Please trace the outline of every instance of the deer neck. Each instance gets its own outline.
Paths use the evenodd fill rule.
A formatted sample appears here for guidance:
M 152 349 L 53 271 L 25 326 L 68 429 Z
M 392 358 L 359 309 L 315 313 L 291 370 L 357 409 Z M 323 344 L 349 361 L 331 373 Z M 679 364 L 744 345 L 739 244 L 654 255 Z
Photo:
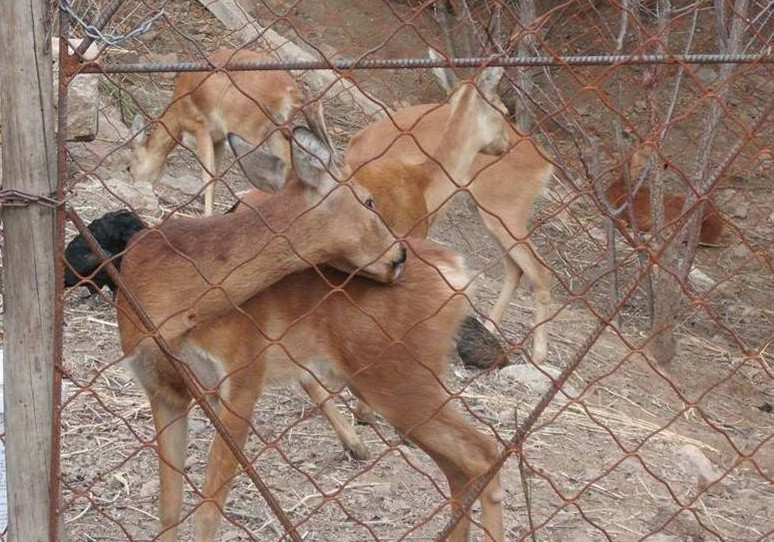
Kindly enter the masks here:
M 165 115 L 160 120 L 153 130 L 148 139 L 146 146 L 149 153 L 153 156 L 157 156 L 159 160 L 164 160 L 169 154 L 182 140 L 182 129 L 179 124 L 172 115 Z
M 339 248 L 334 240 L 341 236 L 340 228 L 335 227 L 335 221 L 328 216 L 320 216 L 326 214 L 326 202 L 313 201 L 297 181 L 289 180 L 285 188 L 273 196 L 264 201 L 255 208 L 232 214 L 235 222 L 234 226 L 247 231 L 258 231 L 265 229 L 268 237 L 274 237 L 291 246 L 288 268 L 278 270 L 284 275 L 306 267 L 310 264 L 322 263 L 334 255 Z M 240 220 L 245 220 L 245 226 L 240 225 Z
M 126 275 L 127 283 L 154 324 L 162 327 L 162 334 L 166 340 L 176 339 L 189 330 L 213 318 L 229 312 L 287 275 L 330 260 L 347 241 L 335 242 L 344 237 L 340 228 L 334 228 L 334 220 L 326 220 L 309 207 L 305 194 L 297 194 L 295 188 L 290 187 L 251 210 L 197 219 L 182 219 L 169 221 L 157 229 L 149 230 L 122 259 L 122 272 Z
M 446 130 L 431 158 L 427 158 L 419 165 L 423 171 L 422 180 L 423 190 L 429 209 L 436 209 L 455 192 L 461 187 L 467 186 L 469 180 L 469 173 L 474 160 L 478 154 L 479 149 L 473 146 L 469 140 L 458 135 L 455 130 Z

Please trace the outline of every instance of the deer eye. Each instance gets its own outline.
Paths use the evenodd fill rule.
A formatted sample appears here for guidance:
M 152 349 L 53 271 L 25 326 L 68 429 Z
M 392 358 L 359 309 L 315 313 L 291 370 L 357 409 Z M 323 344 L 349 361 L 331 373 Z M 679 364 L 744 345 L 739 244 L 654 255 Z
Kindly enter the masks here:
M 373 198 L 371 197 L 370 197 L 365 200 L 365 205 L 369 208 L 373 210 L 375 210 L 375 202 Z

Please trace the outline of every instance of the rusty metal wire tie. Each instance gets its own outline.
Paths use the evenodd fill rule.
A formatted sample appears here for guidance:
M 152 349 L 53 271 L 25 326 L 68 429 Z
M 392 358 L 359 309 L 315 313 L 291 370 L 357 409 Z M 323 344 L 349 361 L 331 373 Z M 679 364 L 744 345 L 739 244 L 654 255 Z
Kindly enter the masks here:
M 93 27 L 101 31 L 107 25 L 124 2 L 124 0 L 114 0 L 111 4 L 107 6 L 98 19 L 93 23 Z M 78 58 L 82 58 L 90 46 L 95 40 L 95 38 L 87 34 L 83 41 L 77 49 L 76 51 Z M 64 10 L 60 10 L 61 17 L 60 21 L 71 14 Z M 65 36 L 68 34 L 62 31 L 59 36 Z
M 112 5 L 108 6 L 108 10 L 94 25 L 87 22 L 76 13 L 69 0 L 60 0 L 59 5 L 61 10 L 69 15 L 84 31 L 90 40 L 89 44 L 95 40 L 99 40 L 109 46 L 114 46 L 129 40 L 148 31 L 153 23 L 164 15 L 164 11 L 160 9 L 145 19 L 129 32 L 125 34 L 116 34 L 105 32 L 101 29 L 109 20 L 121 4 L 121 1 L 115 1 Z M 87 44 L 83 51 L 79 48 L 78 53 L 83 54 L 88 47 Z
M 47 207 L 56 208 L 65 203 L 65 201 L 56 199 L 56 191 L 46 195 L 41 195 L 31 194 L 15 189 L 5 189 L 0 191 L 0 207 L 25 207 L 35 203 Z
M 210 71 L 227 67 L 228 71 L 295 70 L 346 70 L 409 69 L 451 67 L 470 68 L 484 66 L 518 67 L 559 66 L 590 66 L 624 64 L 648 65 L 657 64 L 774 64 L 774 55 L 752 54 L 690 54 L 662 55 L 585 55 L 548 57 L 544 56 L 532 57 L 501 57 L 495 56 L 442 59 L 438 60 L 424 57 L 414 58 L 352 59 L 341 58 L 337 59 L 286 62 L 280 61 L 245 61 L 229 63 L 225 65 L 212 64 L 206 61 L 194 62 L 180 62 L 110 63 L 104 64 L 88 63 L 81 68 L 80 73 L 146 73 Z

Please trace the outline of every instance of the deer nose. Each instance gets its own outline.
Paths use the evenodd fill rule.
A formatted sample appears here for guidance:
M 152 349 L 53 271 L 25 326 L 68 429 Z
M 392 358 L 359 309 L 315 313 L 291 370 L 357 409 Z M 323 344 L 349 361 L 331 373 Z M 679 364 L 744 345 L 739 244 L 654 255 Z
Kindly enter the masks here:
M 400 255 L 398 259 L 394 261 L 393 262 L 393 267 L 397 267 L 405 263 L 407 259 L 407 251 L 406 247 L 404 243 L 400 243 L 399 247 L 400 249 Z

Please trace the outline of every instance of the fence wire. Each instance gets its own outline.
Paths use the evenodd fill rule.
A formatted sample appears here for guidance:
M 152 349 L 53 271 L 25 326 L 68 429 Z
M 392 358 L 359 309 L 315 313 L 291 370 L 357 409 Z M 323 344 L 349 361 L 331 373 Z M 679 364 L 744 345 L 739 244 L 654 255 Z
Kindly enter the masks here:
M 774 200 L 771 195 L 774 13 L 770 2 L 548 1 L 241 0 L 196 2 L 73 0 L 55 33 L 71 44 L 72 61 L 60 68 L 66 165 L 59 172 L 68 223 L 58 258 L 65 259 L 62 379 L 55 510 L 67 539 L 82 540 L 240 540 L 768 540 L 774 538 L 774 373 L 772 369 Z

